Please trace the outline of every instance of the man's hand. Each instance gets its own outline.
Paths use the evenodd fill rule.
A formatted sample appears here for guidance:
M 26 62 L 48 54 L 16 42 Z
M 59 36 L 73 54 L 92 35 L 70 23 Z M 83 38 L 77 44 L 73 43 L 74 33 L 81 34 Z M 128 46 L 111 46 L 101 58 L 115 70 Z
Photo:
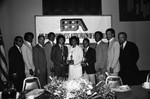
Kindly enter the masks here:
M 37 70 L 37 74 L 40 74 L 40 70 Z
M 88 65 L 84 62 L 81 62 L 81 66 L 85 67 L 86 66 Z
M 35 75 L 40 75 L 40 70 L 36 69 L 35 71 Z
M 97 72 L 100 72 L 98 73 L 102 74 L 103 69 L 101 68 L 99 68 Z
M 32 69 L 29 69 L 30 76 L 31 75 L 35 74 L 34 73 Z
M 17 78 L 17 73 L 13 73 L 13 78 Z
M 109 73 L 113 73 L 114 72 L 114 68 L 110 67 L 109 71 L 111 72 Z
M 64 67 L 64 65 L 62 64 L 59 65 L 62 67 Z

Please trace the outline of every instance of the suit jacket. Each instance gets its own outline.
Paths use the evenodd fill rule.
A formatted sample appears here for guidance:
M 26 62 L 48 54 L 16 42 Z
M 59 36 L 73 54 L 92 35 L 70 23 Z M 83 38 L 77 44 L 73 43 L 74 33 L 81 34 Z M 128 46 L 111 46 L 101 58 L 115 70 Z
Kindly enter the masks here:
M 51 69 L 54 65 L 53 61 L 51 60 L 51 56 L 52 46 L 53 46 L 50 42 L 49 40 L 44 46 L 46 56 L 47 64 L 47 70 L 48 76 L 50 76 L 54 76 L 53 72 L 51 72 Z M 49 79 L 49 77 L 48 78 L 48 82 L 52 81 Z
M 40 70 L 41 74 L 42 73 L 46 72 L 47 66 L 47 64 L 45 52 L 44 48 L 42 48 L 38 43 L 33 49 L 33 62 L 36 70 Z
M 137 47 L 136 44 L 128 41 L 127 42 L 123 50 L 120 51 L 120 55 L 119 59 L 121 67 L 121 71 L 125 71 L 126 70 L 128 72 L 138 71 L 137 64 L 136 64 L 139 58 L 139 52 Z
M 14 84 L 15 88 L 19 91 L 21 91 L 24 78 L 25 78 L 25 66 L 22 55 L 18 48 L 16 47 L 18 46 L 14 46 L 12 47 L 11 47 L 8 53 L 9 61 L 9 75 L 10 79 Z M 13 75 L 15 72 L 17 75 L 15 78 Z
M 16 73 L 17 73 L 18 76 L 24 75 L 25 74 L 25 70 L 24 72 L 25 68 L 24 64 L 25 66 L 22 55 L 18 48 L 16 47 L 18 46 L 15 46 L 11 47 L 8 54 L 9 58 L 9 74 L 11 78 L 13 74 Z
M 39 79 L 42 86 L 44 86 L 47 82 L 47 64 L 45 52 L 44 48 L 42 47 L 38 44 L 33 48 L 33 62 L 35 67 L 35 71 L 36 75 Z
M 47 63 L 47 67 L 51 68 L 53 65 L 54 67 L 54 65 L 51 59 L 51 55 L 52 47 L 53 45 L 49 42 L 47 42 L 44 47 L 46 56 Z
M 32 46 L 31 46 L 25 41 L 21 48 L 24 62 L 25 62 L 25 71 L 26 77 L 30 77 L 31 75 L 29 73 L 29 69 L 33 69 L 31 70 L 35 71 L 35 67 L 33 63 L 33 57 L 32 50 Z
M 139 58 L 139 52 L 137 47 L 135 43 L 128 41 L 127 42 L 123 50 L 120 50 L 120 56 L 119 58 L 121 69 L 119 73 L 120 78 L 121 77 L 124 84 L 133 85 L 140 84 L 138 83 L 140 80 L 139 72 L 136 62 L 137 64 L 137 62 Z
M 97 45 L 95 51 L 96 49 L 96 57 L 95 70 L 97 71 L 101 68 L 102 69 L 106 69 L 107 55 L 107 51 L 108 45 L 104 42 L 102 41 Z
M 85 70 L 87 74 L 92 74 L 96 73 L 95 68 L 96 57 L 96 53 L 95 49 L 94 49 L 90 47 L 89 47 L 86 53 L 85 52 L 86 63 L 89 65 L 82 67 L 83 71 L 84 74 Z
M 57 44 L 52 47 L 51 56 L 51 60 L 53 61 L 54 65 L 55 68 L 60 67 L 61 67 L 61 64 L 63 63 L 62 56 L 62 52 L 65 58 L 64 62 L 65 61 L 66 62 L 68 54 L 68 48 L 65 46 L 63 46 L 63 53 L 59 45 Z M 57 71 L 56 70 L 56 72 L 57 72 Z
M 119 58 L 120 52 L 120 47 L 119 42 L 115 39 L 113 38 L 111 42 L 109 43 L 108 54 L 107 65 L 107 69 L 109 72 L 110 68 L 111 67 L 115 70 L 112 72 L 119 72 L 120 70 Z

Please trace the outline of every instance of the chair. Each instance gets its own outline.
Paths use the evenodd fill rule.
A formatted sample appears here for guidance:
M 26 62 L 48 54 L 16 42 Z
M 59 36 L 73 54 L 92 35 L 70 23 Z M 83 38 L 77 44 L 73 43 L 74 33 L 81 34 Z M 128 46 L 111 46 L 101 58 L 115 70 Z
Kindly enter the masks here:
M 113 88 L 123 85 L 122 79 L 118 76 L 109 76 L 106 78 L 106 82 L 105 83 L 109 85 L 110 85 L 111 88 Z
M 36 77 L 28 77 L 26 78 L 25 78 L 23 82 L 23 86 L 22 91 L 30 91 L 34 89 L 41 89 L 41 87 L 39 79 Z

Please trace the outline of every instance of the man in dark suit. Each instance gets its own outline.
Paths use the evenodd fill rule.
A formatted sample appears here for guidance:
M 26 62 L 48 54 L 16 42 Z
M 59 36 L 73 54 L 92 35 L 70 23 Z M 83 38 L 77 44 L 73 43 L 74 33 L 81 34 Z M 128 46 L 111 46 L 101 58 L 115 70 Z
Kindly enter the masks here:
M 66 62 L 68 55 L 68 48 L 64 45 L 65 41 L 65 37 L 62 35 L 58 35 L 56 39 L 57 40 L 56 43 L 57 44 L 52 47 L 51 56 L 51 60 L 53 61 L 54 65 L 54 74 L 55 76 L 65 78 L 66 76 L 67 71 L 66 70 L 67 66 L 66 68 Z
M 90 47 L 89 48 L 90 42 L 88 38 L 85 38 L 83 41 L 83 48 L 84 46 L 83 50 L 84 54 L 83 57 L 84 55 L 83 59 L 82 63 L 81 63 L 83 71 L 83 73 L 84 77 L 85 77 L 91 82 L 94 84 L 95 84 L 95 72 L 96 74 L 95 67 L 96 57 L 96 53 L 95 49 L 94 49 Z
M 137 64 L 136 64 L 139 58 L 139 52 L 137 47 L 135 43 L 128 41 L 127 40 L 127 34 L 124 32 L 120 32 L 118 35 L 118 39 L 121 47 L 120 50 L 120 55 L 119 60 L 121 68 L 120 73 L 119 71 L 119 75 L 122 79 L 124 84 L 133 85 L 134 85 L 138 83 L 139 74 L 139 70 L 138 69 Z
M 38 43 L 33 49 L 33 61 L 35 68 L 35 75 L 38 77 L 42 87 L 47 84 L 47 63 L 46 58 L 45 51 L 43 47 L 44 45 L 45 37 L 43 35 L 39 35 L 38 38 Z
M 21 51 L 21 47 L 23 43 L 23 38 L 20 36 L 16 36 L 14 40 L 14 46 L 10 48 L 9 53 L 8 51 L 9 63 L 9 76 L 11 81 L 13 82 L 14 86 L 17 90 L 17 91 L 21 91 L 22 89 L 23 79 L 24 81 L 25 75 L 25 66 L 22 55 Z

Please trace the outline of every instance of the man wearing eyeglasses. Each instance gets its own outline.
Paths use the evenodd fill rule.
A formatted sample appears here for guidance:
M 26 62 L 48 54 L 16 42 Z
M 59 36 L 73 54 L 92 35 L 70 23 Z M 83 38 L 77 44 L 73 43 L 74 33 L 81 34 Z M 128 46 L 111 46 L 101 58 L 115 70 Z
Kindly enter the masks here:
M 15 85 L 13 86 L 18 90 L 16 91 L 21 91 L 22 89 L 23 79 L 24 81 L 25 75 L 25 65 L 23 60 L 22 53 L 20 48 L 22 47 L 23 42 L 23 38 L 20 36 L 16 36 L 14 40 L 14 46 L 11 47 L 8 53 L 9 59 L 9 75 L 10 81 L 13 81 L 11 82 Z

